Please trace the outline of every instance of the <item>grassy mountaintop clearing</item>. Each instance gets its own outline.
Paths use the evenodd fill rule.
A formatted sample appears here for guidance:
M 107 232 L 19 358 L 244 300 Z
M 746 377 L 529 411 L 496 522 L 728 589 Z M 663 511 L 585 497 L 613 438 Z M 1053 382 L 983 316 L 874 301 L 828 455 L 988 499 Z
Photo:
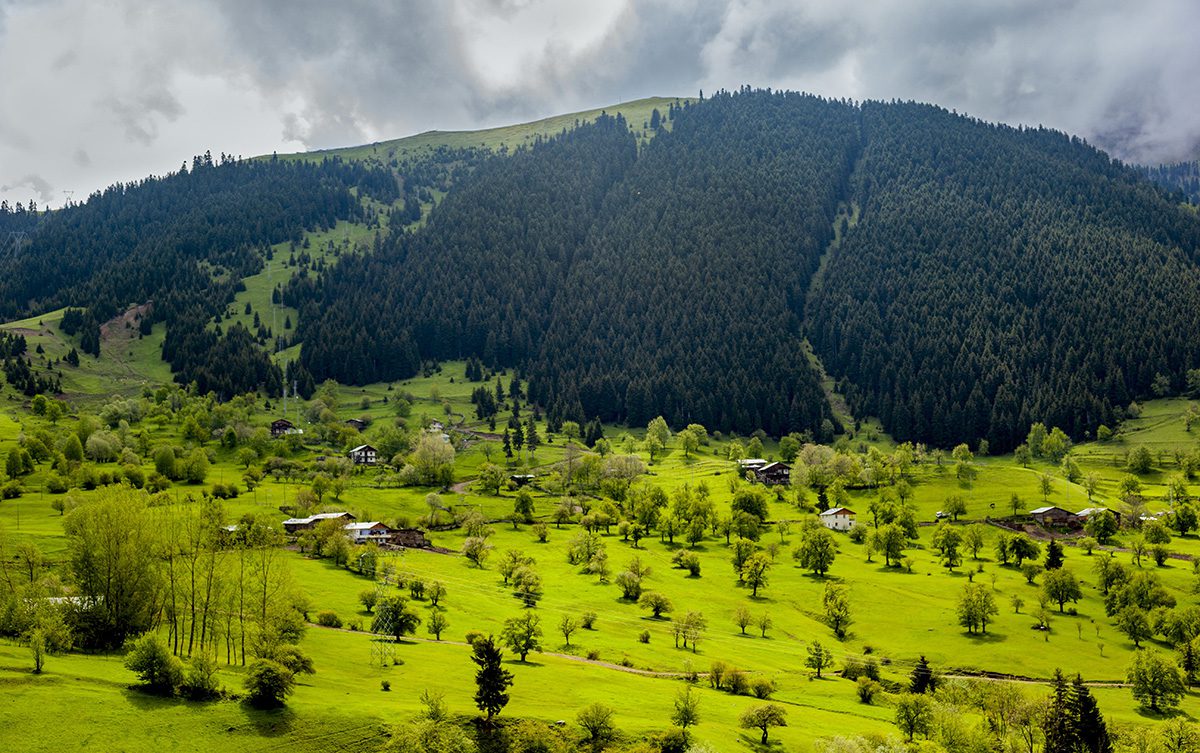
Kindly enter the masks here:
M 447 131 L 433 130 L 407 137 L 364 145 L 279 155 L 280 159 L 299 160 L 316 160 L 334 156 L 355 160 L 400 160 L 445 147 L 456 149 L 482 148 L 494 151 L 505 149 L 511 150 L 531 144 L 537 139 L 552 136 L 581 124 L 591 122 L 603 114 L 623 116 L 636 133 L 642 132 L 656 108 L 663 115 L 671 104 L 686 102 L 691 98 L 650 97 L 586 111 L 554 116 L 526 123 L 471 131 Z

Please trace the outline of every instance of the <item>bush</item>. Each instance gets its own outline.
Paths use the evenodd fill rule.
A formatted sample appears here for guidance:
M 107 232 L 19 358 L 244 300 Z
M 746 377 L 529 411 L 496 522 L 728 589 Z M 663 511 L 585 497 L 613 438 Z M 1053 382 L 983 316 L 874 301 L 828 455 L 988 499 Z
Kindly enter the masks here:
M 647 630 L 643 630 L 640 634 L 638 639 L 640 643 L 647 644 L 650 642 L 650 632 Z
M 474 645 L 479 640 L 483 640 L 486 636 L 482 632 L 474 630 L 466 632 L 465 640 L 468 645 Z
M 292 692 L 295 682 L 293 673 L 280 663 L 267 659 L 257 659 L 250 665 L 245 682 L 249 700 L 253 705 L 264 708 L 279 707 L 284 705 L 287 696 Z
M 724 685 L 724 678 L 727 672 L 731 669 L 726 663 L 719 661 L 714 661 L 710 667 L 709 678 L 710 684 L 713 689 L 721 689 Z
M 699 576 L 701 570 L 701 566 L 699 556 L 694 552 L 680 549 L 673 558 L 673 564 L 678 567 L 687 570 L 691 576 Z
M 316 623 L 321 626 L 333 628 L 340 628 L 344 625 L 341 619 L 334 611 L 320 611 L 316 617 Z
M 774 681 L 767 678 L 760 677 L 754 679 L 750 684 L 751 691 L 756 698 L 761 699 L 768 699 L 776 689 Z
M 729 670 L 725 676 L 724 685 L 726 690 L 730 693 L 736 695 L 746 695 L 750 689 L 750 684 L 748 679 L 743 671 L 735 668 Z
M 182 686 L 183 693 L 189 698 L 196 700 L 206 700 L 215 698 L 220 694 L 217 679 L 218 666 L 216 661 L 207 655 L 196 655 L 190 660 Z
M 381 690 L 384 692 L 390 692 L 391 688 L 390 681 L 386 680 L 381 680 Z
M 16 480 L 12 480 L 0 487 L 0 499 L 12 499 L 19 498 L 22 493 L 22 488 L 20 482 Z
M 581 618 L 581 626 L 585 629 L 591 630 L 594 629 L 594 625 L 597 618 L 597 613 L 590 611 L 582 613 Z
M 842 676 L 846 679 L 854 681 L 863 675 L 864 671 L 864 665 L 862 661 L 856 657 L 849 657 L 843 661 Z
M 130 646 L 124 662 L 126 668 L 136 673 L 139 679 L 148 691 L 163 695 L 171 695 L 183 684 L 184 676 L 183 666 L 179 659 L 172 655 L 165 644 L 156 635 L 146 634 L 135 640 Z
M 591 661 L 599 661 L 601 656 L 600 651 L 596 649 L 588 650 L 587 659 Z
M 57 474 L 50 474 L 46 481 L 46 491 L 52 494 L 60 494 L 64 493 L 70 488 L 67 480 Z
M 865 676 L 858 677 L 856 689 L 860 702 L 867 704 L 871 704 L 875 696 L 881 691 L 881 687 L 880 683 Z

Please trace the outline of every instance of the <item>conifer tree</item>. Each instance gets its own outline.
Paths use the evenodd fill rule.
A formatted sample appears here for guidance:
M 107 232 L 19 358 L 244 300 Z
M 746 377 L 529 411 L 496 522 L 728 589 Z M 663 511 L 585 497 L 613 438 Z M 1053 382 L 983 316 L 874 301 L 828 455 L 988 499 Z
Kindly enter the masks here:
M 476 639 L 472 645 L 472 660 L 478 667 L 475 678 L 477 686 L 475 701 L 478 708 L 486 713 L 488 721 L 503 709 L 509 701 L 508 688 L 513 684 L 513 675 L 502 668 L 503 653 L 497 646 L 493 637 Z

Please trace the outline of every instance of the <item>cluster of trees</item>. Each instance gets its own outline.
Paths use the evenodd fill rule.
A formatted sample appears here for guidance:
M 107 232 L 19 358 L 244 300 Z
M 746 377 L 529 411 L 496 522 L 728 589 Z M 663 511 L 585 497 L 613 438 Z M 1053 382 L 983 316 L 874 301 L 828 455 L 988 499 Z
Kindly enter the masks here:
M 23 335 L 0 331 L 0 359 L 4 376 L 8 383 L 23 394 L 33 396 L 42 393 L 54 393 L 61 392 L 61 378 L 47 368 L 42 374 L 35 371 L 32 360 L 28 355 L 28 343 Z
M 162 499 L 154 507 L 146 493 L 123 487 L 101 492 L 80 503 L 66 517 L 67 550 L 64 570 L 55 572 L 33 544 L 17 546 L 15 562 L 0 538 L 0 634 L 15 636 L 30 648 L 36 672 L 41 670 L 47 655 L 70 648 L 128 649 L 126 663 L 151 692 L 171 695 L 178 692 L 195 699 L 212 698 L 221 692 L 216 676 L 218 661 L 250 667 L 247 688 L 253 701 L 269 705 L 283 702 L 297 673 L 312 673 L 312 662 L 296 647 L 304 631 L 304 600 L 293 586 L 274 522 L 248 517 L 229 530 L 218 502 L 210 500 L 173 505 Z

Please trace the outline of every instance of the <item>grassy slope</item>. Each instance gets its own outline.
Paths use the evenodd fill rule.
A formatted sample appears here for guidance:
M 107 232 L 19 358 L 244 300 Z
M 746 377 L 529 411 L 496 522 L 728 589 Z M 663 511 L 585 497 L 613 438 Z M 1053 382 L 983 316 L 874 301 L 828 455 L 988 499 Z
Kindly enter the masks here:
M 664 116 L 671 103 L 686 102 L 688 98 L 655 97 L 636 100 L 582 112 L 559 115 L 527 123 L 474 131 L 431 131 L 399 139 L 352 147 L 279 155 L 282 159 L 319 159 L 336 156 L 348 159 L 385 161 L 395 158 L 400 160 L 442 147 L 458 149 L 479 147 L 491 150 L 512 149 L 531 144 L 536 138 L 550 136 L 574 127 L 577 123 L 590 122 L 603 113 L 613 115 L 622 114 L 637 134 L 642 135 L 643 125 L 649 122 L 653 110 L 657 108 Z
M 114 394 L 135 394 L 144 385 L 165 383 L 171 380 L 170 366 L 160 359 L 160 348 L 166 328 L 159 323 L 148 337 L 139 337 L 136 327 L 128 329 L 121 325 L 110 327 L 101 344 L 101 354 L 98 358 L 80 353 L 80 366 L 76 369 L 62 363 L 64 393 L 69 399 L 86 401 L 90 398 L 106 398 Z M 78 346 L 77 338 L 67 336 L 59 330 L 63 309 L 22 320 L 0 324 L 0 328 L 25 335 L 35 368 L 41 368 L 48 360 L 60 360 L 73 348 Z M 40 344 L 45 352 L 41 357 L 35 351 Z

